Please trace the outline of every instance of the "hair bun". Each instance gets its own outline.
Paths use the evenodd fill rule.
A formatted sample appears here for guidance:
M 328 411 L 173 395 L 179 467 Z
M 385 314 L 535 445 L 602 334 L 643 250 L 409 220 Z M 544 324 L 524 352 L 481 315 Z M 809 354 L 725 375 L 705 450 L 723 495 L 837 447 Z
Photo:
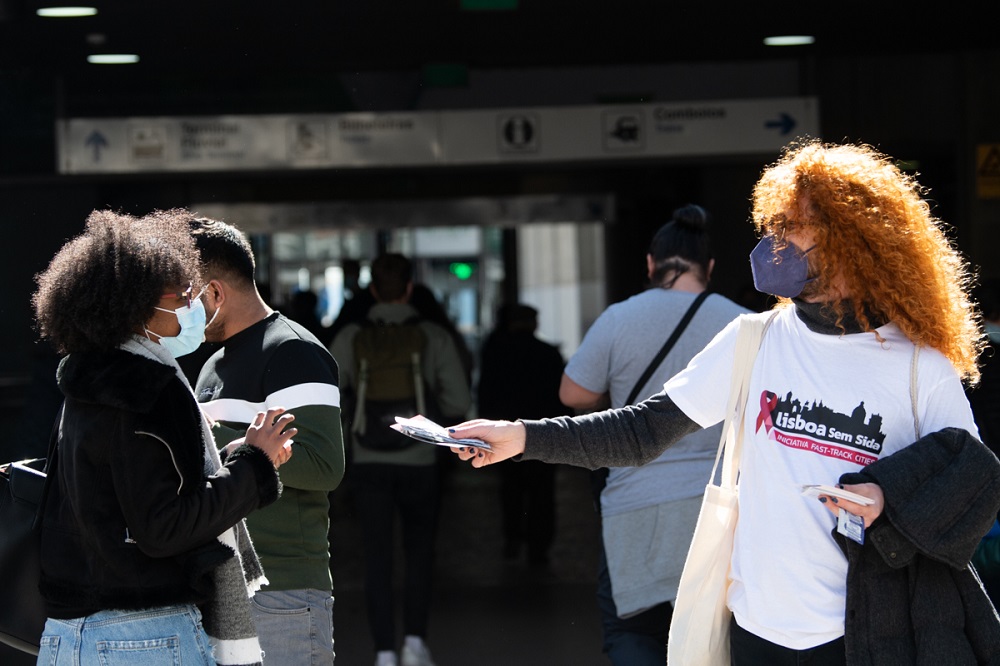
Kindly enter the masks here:
M 689 204 L 675 210 L 672 216 L 673 220 L 679 225 L 690 230 L 695 231 L 704 232 L 709 222 L 709 213 L 702 207 L 695 204 Z

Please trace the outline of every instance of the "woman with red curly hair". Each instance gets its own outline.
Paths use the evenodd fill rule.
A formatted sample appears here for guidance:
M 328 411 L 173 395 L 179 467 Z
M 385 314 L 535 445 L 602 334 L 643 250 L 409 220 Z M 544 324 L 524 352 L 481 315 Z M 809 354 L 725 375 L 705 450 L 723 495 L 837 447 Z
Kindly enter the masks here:
M 967 266 L 945 236 L 941 223 L 933 217 L 922 188 L 916 181 L 901 172 L 890 159 L 867 146 L 808 144 L 787 153 L 778 163 L 766 171 L 753 190 L 753 222 L 760 234 L 778 239 L 774 249 L 782 249 L 797 230 L 810 234 L 809 244 L 815 249 L 808 261 L 815 280 L 805 285 L 801 298 L 833 291 L 845 298 L 827 302 L 832 319 L 841 328 L 845 317 L 855 319 L 863 330 L 878 332 L 876 323 L 892 322 L 914 343 L 940 351 L 966 380 L 978 381 L 977 360 L 985 339 L 969 298 L 970 278 Z
M 589 467 L 643 465 L 688 433 L 724 421 L 740 326 L 755 317 L 770 321 L 755 358 L 742 413 L 745 442 L 740 462 L 739 505 L 728 592 L 731 662 L 734 666 L 786 664 L 851 665 L 1000 663 L 1000 621 L 968 560 L 1000 509 L 1000 461 L 981 443 L 962 384 L 978 380 L 977 358 L 985 339 L 967 293 L 971 278 L 967 266 L 931 213 L 919 185 L 871 147 L 810 142 L 791 146 L 762 175 L 753 192 L 753 222 L 763 238 L 750 255 L 755 287 L 780 299 L 774 313 L 744 315 L 730 324 L 657 394 L 636 406 L 575 417 L 516 422 L 478 421 L 454 428 L 454 437 L 483 439 L 491 448 L 463 447 L 452 450 L 477 467 L 514 457 Z M 855 503 L 835 488 L 813 499 L 801 493 L 805 484 L 833 484 L 869 499 Z

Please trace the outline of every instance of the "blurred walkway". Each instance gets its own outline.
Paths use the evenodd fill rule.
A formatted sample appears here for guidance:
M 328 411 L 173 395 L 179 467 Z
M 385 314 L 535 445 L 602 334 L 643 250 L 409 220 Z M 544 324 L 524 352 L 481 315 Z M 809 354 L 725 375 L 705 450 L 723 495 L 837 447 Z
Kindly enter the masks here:
M 496 469 L 476 470 L 449 459 L 438 540 L 434 603 L 431 614 L 428 642 L 437 666 L 606 666 L 610 663 L 601 652 L 600 625 L 594 594 L 597 519 L 591 504 L 588 471 L 560 466 L 557 475 L 557 530 L 548 571 L 531 571 L 524 562 L 503 562 L 499 499 L 499 477 Z M 369 666 L 374 663 L 374 653 L 367 625 L 362 586 L 363 565 L 357 528 L 350 514 L 349 497 L 340 492 L 334 505 L 331 533 L 335 595 L 335 634 L 338 666 Z M 397 587 L 402 573 L 397 571 Z

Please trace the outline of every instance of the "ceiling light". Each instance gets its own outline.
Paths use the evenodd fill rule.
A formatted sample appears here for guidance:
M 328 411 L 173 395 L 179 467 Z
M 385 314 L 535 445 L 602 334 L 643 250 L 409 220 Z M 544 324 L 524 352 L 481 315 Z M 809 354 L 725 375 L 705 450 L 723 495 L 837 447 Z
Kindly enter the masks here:
M 92 64 L 131 64 L 139 62 L 139 56 L 135 54 L 94 54 L 87 57 L 87 61 Z
M 36 10 L 37 15 L 43 17 L 51 17 L 62 18 L 77 17 L 92 16 L 97 14 L 97 9 L 93 7 L 77 6 L 56 6 L 54 7 L 44 7 Z
M 768 46 L 792 46 L 814 44 L 815 38 L 810 35 L 784 35 L 782 36 L 773 36 L 764 38 L 764 44 Z

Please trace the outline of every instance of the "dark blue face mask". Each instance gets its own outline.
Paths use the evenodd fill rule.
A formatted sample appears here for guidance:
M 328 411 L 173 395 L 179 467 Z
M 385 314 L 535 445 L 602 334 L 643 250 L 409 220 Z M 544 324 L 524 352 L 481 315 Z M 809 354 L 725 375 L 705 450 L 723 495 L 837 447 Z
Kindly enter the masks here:
M 775 239 L 771 236 L 764 236 L 750 254 L 751 269 L 755 288 L 760 292 L 786 298 L 794 298 L 800 294 L 807 283 L 813 281 L 808 278 L 807 251 L 803 252 L 790 243 L 780 250 L 775 250 Z

